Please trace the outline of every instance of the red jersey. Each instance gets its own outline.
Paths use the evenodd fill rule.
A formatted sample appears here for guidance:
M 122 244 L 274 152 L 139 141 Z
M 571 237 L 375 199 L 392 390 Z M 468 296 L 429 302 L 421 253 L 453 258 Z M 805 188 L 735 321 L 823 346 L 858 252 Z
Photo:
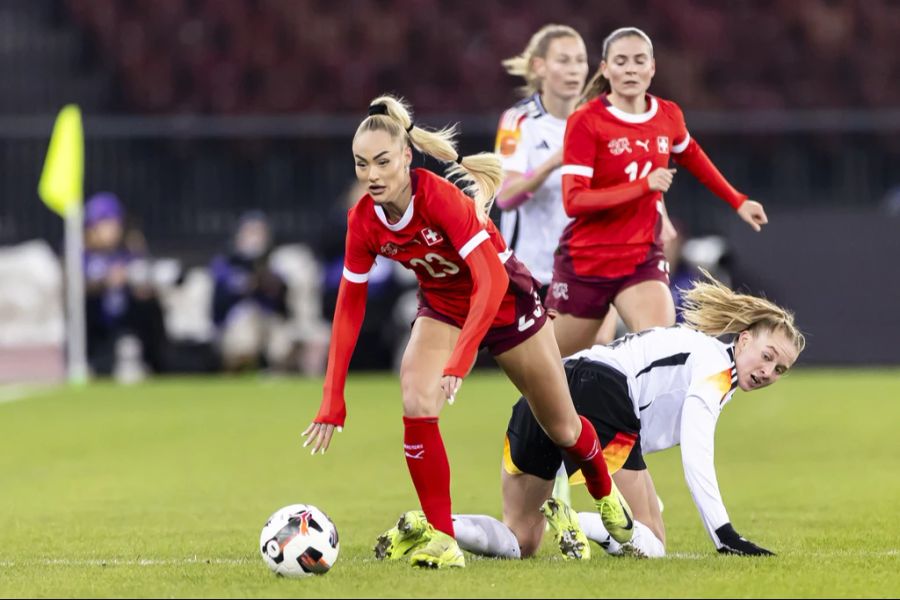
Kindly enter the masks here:
M 478 219 L 473 201 L 448 180 L 424 169 L 415 169 L 412 174 L 413 197 L 405 213 L 397 223 L 390 223 L 383 209 L 367 194 L 349 211 L 344 272 L 344 278 L 355 283 L 365 282 L 378 254 L 401 263 L 405 267 L 415 272 L 425 303 L 436 311 L 452 318 L 461 328 L 467 317 L 473 288 L 473 279 L 465 259 L 479 244 L 487 242 L 493 245 L 508 271 L 514 267 L 518 271 L 520 267 L 492 222 L 482 223 Z M 502 326 L 515 322 L 516 296 L 508 290 L 491 326 Z M 511 279 L 511 286 L 522 279 Z
M 604 95 L 583 104 L 568 119 L 564 144 L 563 173 L 564 205 L 568 214 L 574 218 L 561 237 L 556 264 L 567 268 L 579 276 L 613 278 L 628 276 L 645 259 L 652 246 L 658 245 L 662 192 L 650 190 L 646 177 L 657 168 L 668 168 L 670 156 L 685 166 L 713 191 L 737 208 L 746 197 L 730 187 L 688 133 L 682 111 L 677 104 L 648 94 L 648 110 L 641 114 L 631 114 L 613 107 Z

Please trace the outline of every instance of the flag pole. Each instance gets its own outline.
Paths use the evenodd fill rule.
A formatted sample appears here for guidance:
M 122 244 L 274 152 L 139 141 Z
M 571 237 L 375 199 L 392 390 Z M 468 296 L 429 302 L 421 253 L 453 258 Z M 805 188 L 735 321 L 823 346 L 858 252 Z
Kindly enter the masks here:
M 85 315 L 83 261 L 84 242 L 83 237 L 82 208 L 80 201 L 70 205 L 64 219 L 65 223 L 64 241 L 65 246 L 66 298 L 66 310 L 67 374 L 69 383 L 77 385 L 84 384 L 87 380 L 88 373 L 86 355 L 86 322 Z
M 61 109 L 54 124 L 38 187 L 38 194 L 43 202 L 64 219 L 64 259 L 66 279 L 66 350 L 68 380 L 70 384 L 83 384 L 87 379 L 85 307 L 84 300 L 83 254 L 84 250 L 83 224 L 84 135 L 80 108 L 74 104 L 68 104 Z

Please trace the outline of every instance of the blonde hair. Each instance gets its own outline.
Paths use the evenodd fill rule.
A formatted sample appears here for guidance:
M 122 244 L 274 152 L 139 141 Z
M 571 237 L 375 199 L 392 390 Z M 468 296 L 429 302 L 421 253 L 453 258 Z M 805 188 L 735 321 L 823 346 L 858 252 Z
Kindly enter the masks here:
M 388 95 L 383 95 L 370 102 L 370 113 L 358 127 L 354 139 L 362 133 L 368 131 L 385 131 L 393 138 L 403 137 L 407 143 L 422 153 L 446 163 L 455 163 L 445 172 L 448 178 L 465 184 L 463 191 L 473 197 L 478 218 L 483 223 L 487 221 L 491 205 L 502 181 L 502 170 L 500 158 L 497 154 L 485 152 L 461 157 L 457 150 L 455 138 L 459 128 L 455 125 L 435 131 L 424 129 L 414 123 L 409 105 L 403 99 Z
M 524 50 L 516 56 L 503 60 L 501 64 L 510 75 L 521 77 L 525 80 L 526 84 L 518 89 L 523 96 L 529 96 L 540 91 L 542 80 L 534 73 L 533 58 L 546 58 L 551 42 L 556 39 L 564 37 L 572 37 L 582 40 L 580 34 L 573 28 L 569 26 L 549 23 L 533 34 Z
M 651 40 L 647 34 L 641 30 L 635 27 L 623 27 L 614 31 L 605 38 L 602 45 L 602 55 L 601 60 L 604 62 L 609 60 L 609 49 L 612 43 L 620 39 L 627 37 L 638 37 L 647 43 L 650 49 L 650 55 L 653 59 L 653 45 Z M 586 103 L 602 94 L 611 92 L 611 87 L 610 82 L 602 75 L 602 64 L 586 85 L 580 103 Z
M 744 331 L 778 331 L 782 332 L 793 345 L 799 354 L 805 348 L 805 337 L 795 325 L 793 313 L 765 299 L 735 292 L 717 280 L 705 270 L 700 269 L 707 281 L 697 281 L 689 290 L 683 290 L 683 315 L 685 323 L 691 328 L 714 337 L 729 334 L 736 335 Z

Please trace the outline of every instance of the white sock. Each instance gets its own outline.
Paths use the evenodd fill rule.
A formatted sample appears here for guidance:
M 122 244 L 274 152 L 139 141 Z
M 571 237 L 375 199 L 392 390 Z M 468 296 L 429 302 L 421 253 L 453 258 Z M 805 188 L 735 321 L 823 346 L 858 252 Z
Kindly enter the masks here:
M 608 554 L 615 555 L 621 554 L 621 545 L 608 534 L 598 513 L 592 512 L 578 512 L 579 523 L 586 536 L 591 540 L 599 544 Z M 665 546 L 647 526 L 634 520 L 634 533 L 631 544 L 649 558 L 657 558 L 665 556 Z
M 452 515 L 455 537 L 459 545 L 462 549 L 478 555 L 512 559 L 521 559 L 520 547 L 517 539 L 510 529 L 500 521 L 492 517 L 484 515 Z

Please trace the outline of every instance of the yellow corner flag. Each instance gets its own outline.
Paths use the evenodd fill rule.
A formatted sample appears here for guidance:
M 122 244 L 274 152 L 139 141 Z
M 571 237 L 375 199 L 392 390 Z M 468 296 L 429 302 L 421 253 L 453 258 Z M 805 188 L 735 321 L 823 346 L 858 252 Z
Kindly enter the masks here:
M 73 206 L 80 206 L 83 200 L 84 153 L 83 129 L 80 109 L 77 105 L 68 104 L 60 112 L 55 123 L 38 188 L 39 196 L 48 207 L 64 218 Z

